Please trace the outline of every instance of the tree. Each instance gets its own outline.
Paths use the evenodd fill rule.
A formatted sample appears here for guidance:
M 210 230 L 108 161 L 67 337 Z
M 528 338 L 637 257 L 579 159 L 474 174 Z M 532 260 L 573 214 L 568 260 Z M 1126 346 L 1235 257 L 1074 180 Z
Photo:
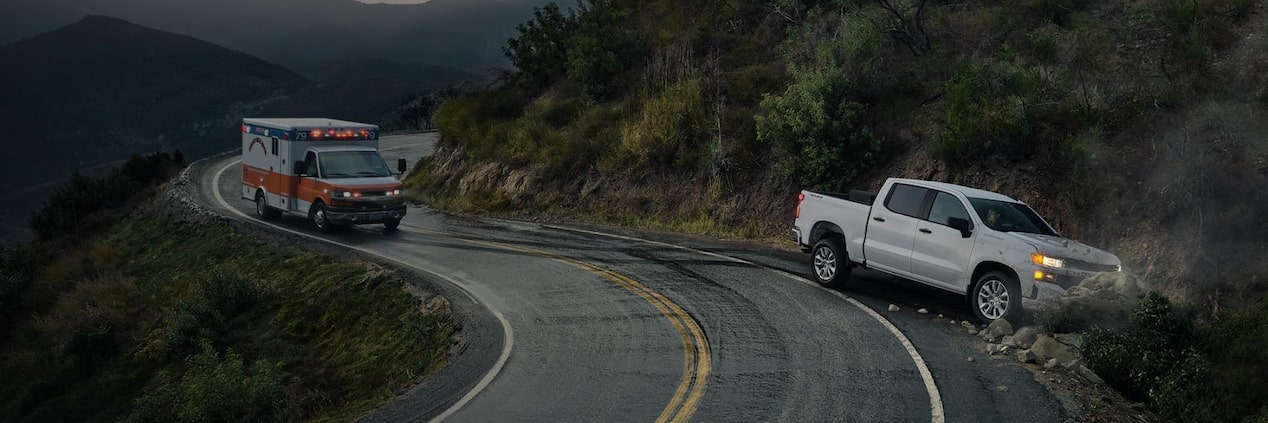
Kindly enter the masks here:
M 520 83 L 531 89 L 537 89 L 547 86 L 565 75 L 568 58 L 566 44 L 577 28 L 577 17 L 572 14 L 565 14 L 556 3 L 552 2 L 544 6 L 535 8 L 533 19 L 518 26 L 519 36 L 508 40 L 507 46 L 503 48 L 504 54 L 521 73 Z

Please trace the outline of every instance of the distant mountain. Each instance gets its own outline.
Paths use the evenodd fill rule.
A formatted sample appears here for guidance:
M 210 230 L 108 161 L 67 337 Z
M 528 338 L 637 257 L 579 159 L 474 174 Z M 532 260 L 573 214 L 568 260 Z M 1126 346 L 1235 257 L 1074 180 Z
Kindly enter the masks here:
M 506 64 L 501 52 L 506 39 L 514 35 L 516 25 L 529 19 L 533 7 L 545 4 L 550 0 L 434 0 L 414 5 L 365 4 L 352 0 L 7 0 L 0 3 L 0 43 L 8 42 L 75 21 L 85 14 L 101 14 L 119 17 L 146 26 L 184 34 L 246 52 L 269 61 L 290 66 L 306 66 L 340 57 L 368 57 L 403 62 L 419 61 L 463 69 L 479 69 L 486 66 Z
M 311 82 L 278 65 L 189 37 L 146 28 L 119 19 L 90 15 L 77 23 L 0 48 L 0 83 L 0 126 L 6 133 L 0 144 L 6 153 L 0 170 L 0 188 L 28 184 L 66 175 L 68 170 L 125 158 L 131 153 L 194 147 L 207 138 L 222 137 L 223 131 L 235 129 L 237 114 L 261 109 L 287 92 L 303 91 Z

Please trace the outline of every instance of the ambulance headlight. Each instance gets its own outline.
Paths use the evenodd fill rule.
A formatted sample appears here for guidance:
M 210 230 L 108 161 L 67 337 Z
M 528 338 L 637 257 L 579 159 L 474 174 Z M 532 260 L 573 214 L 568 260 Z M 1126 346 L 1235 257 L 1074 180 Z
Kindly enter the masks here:
M 394 189 L 396 190 L 391 190 L 387 192 L 387 195 L 392 196 L 397 196 L 401 194 L 401 191 L 398 189 Z
M 352 198 L 352 194 L 351 192 L 343 191 L 337 191 L 337 190 L 333 192 L 333 197 L 336 198 Z

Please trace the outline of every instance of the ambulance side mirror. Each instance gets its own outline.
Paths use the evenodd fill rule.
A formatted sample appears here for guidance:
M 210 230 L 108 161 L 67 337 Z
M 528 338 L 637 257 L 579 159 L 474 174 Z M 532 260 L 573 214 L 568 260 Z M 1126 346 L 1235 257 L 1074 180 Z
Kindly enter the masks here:
M 294 175 L 299 176 L 305 176 L 304 173 L 307 167 L 305 162 L 301 160 L 296 163 L 295 166 Z
M 405 172 L 407 168 L 407 163 L 406 159 L 402 158 L 398 160 L 398 172 L 403 175 Z

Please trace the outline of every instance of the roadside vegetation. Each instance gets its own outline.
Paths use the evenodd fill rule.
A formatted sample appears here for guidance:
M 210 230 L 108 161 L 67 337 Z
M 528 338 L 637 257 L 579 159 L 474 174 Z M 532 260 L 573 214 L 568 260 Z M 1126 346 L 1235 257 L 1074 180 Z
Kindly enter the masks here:
M 1065 235 L 1112 251 L 1156 292 L 1125 328 L 1085 333 L 1096 371 L 1129 396 L 1178 421 L 1265 421 L 1264 396 L 1246 385 L 1264 379 L 1267 366 L 1265 278 L 1268 267 L 1268 124 L 1268 22 L 1258 0 L 1058 0 L 935 2 L 920 0 L 788 0 L 695 2 L 591 0 L 576 8 L 542 7 L 508 44 L 504 52 L 518 70 L 501 86 L 448 100 L 434 117 L 442 136 L 436 155 L 421 162 L 407 182 L 411 197 L 450 211 L 549 217 L 783 241 L 799 189 L 878 188 L 885 177 L 913 177 L 970 185 L 1008 194 L 1031 204 Z
M 401 278 L 372 264 L 346 261 L 254 240 L 223 223 L 186 223 L 147 209 L 149 197 L 182 167 L 180 158 L 161 154 L 134 158 L 105 180 L 75 176 L 31 221 L 41 239 L 33 244 L 0 252 L 0 380 L 0 421 L 276 421 L 349 420 L 388 400 L 395 391 L 444 366 L 457 327 L 443 298 L 434 295 L 422 300 L 406 291 Z

